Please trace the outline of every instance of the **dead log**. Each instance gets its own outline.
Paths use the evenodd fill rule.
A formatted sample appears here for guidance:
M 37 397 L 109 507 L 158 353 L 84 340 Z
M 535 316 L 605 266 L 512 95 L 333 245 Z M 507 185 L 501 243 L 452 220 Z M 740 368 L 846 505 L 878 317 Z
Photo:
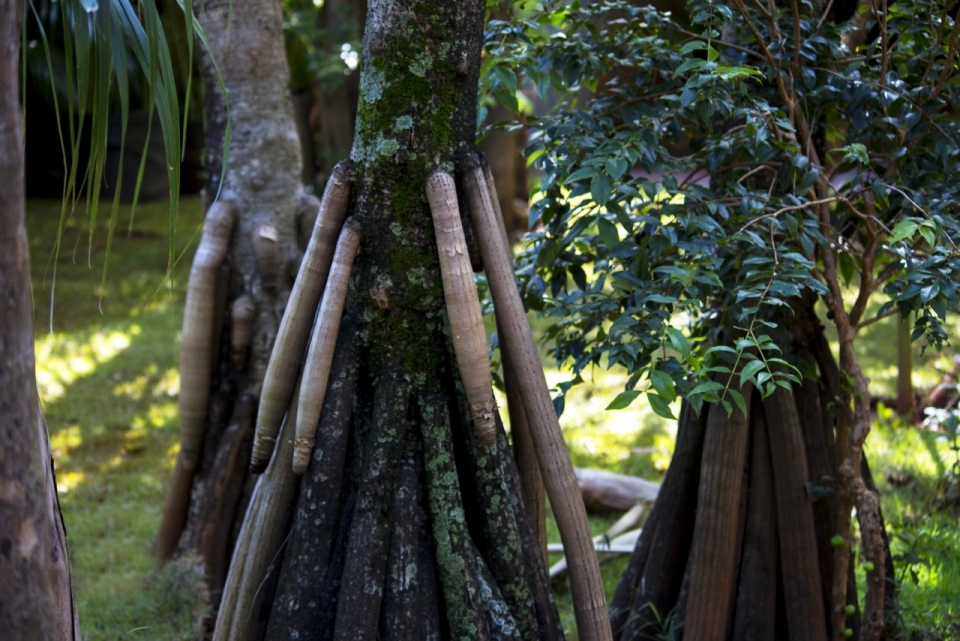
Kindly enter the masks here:
M 628 511 L 638 502 L 651 502 L 656 501 L 661 484 L 640 478 L 591 468 L 575 468 L 574 470 L 584 503 L 589 512 Z
M 647 511 L 643 503 L 637 503 L 629 510 L 604 534 L 596 536 L 593 540 L 599 554 L 599 559 L 601 563 L 606 559 L 611 558 L 609 553 L 632 553 L 640 533 L 639 527 L 643 521 L 643 517 Z M 565 574 L 567 569 L 566 559 L 562 558 L 550 568 L 549 573 L 552 581 Z M 548 548 L 551 552 L 558 551 L 562 552 L 562 543 L 559 550 L 552 547 Z M 625 550 L 619 547 L 630 544 Z M 626 537 L 629 532 L 630 537 Z M 627 538 L 619 538 L 623 536 Z

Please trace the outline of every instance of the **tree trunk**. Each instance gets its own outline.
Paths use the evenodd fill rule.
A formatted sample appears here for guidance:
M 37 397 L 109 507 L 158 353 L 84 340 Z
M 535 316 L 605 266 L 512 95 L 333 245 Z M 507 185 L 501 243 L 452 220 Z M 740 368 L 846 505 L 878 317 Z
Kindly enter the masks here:
M 254 423 L 267 364 L 303 253 L 298 228 L 311 228 L 320 201 L 304 193 L 300 180 L 300 150 L 290 97 L 280 5 L 262 0 L 241 3 L 216 0 L 206 2 L 199 16 L 211 46 L 210 56 L 202 52 L 201 67 L 206 88 L 207 162 L 210 178 L 206 193 L 208 203 L 216 197 L 218 202 L 209 208 L 203 236 L 191 273 L 181 355 L 181 450 L 165 506 L 157 553 L 162 562 L 184 551 L 194 551 L 204 560 L 214 601 L 218 601 L 237 531 L 253 487 L 248 471 Z M 232 135 L 221 185 L 222 149 L 229 118 Z M 220 228 L 222 251 L 216 257 L 205 250 Z M 188 423 L 196 423 L 196 452 L 185 442 Z M 204 316 L 191 313 L 206 301 L 211 310 Z M 214 215 L 231 220 L 219 227 Z M 227 94 L 221 93 L 217 69 Z
M 315 145 L 316 173 L 322 179 L 329 175 L 335 164 L 349 155 L 353 140 L 359 90 L 360 70 L 356 69 L 338 78 L 326 78 L 314 81 L 311 90 L 313 104 L 310 119 L 315 138 L 311 143 Z M 341 53 L 340 46 L 360 39 L 363 33 L 366 16 L 366 2 L 359 0 L 326 0 L 318 11 L 318 27 L 326 36 L 322 45 L 327 56 L 335 56 Z
M 67 561 L 65 531 L 59 509 L 47 431 L 38 400 L 34 356 L 33 311 L 29 253 L 25 224 L 25 209 L 22 116 L 18 96 L 18 68 L 22 4 L 16 0 L 1 0 L 0 5 L 0 293 L 0 471 L 0 627 L 4 638 L 12 641 L 43 640 L 80 640 Z
M 833 484 L 838 472 L 833 428 L 840 412 L 839 373 L 809 301 L 796 301 L 796 316 L 776 318 L 781 345 L 802 371 L 819 373 L 793 386 L 792 393 L 779 388 L 764 400 L 756 393 L 746 421 L 736 408 L 730 418 L 719 405 L 704 406 L 706 430 L 691 430 L 689 407 L 682 412 L 675 455 L 653 510 L 611 604 L 616 639 L 659 639 L 661 621 L 668 619 L 672 629 L 690 639 L 827 640 L 831 612 L 847 603 L 834 604 L 832 575 L 838 499 Z M 670 532 L 670 541 L 693 535 L 692 543 L 670 567 L 687 569 L 679 586 L 679 571 L 654 572 L 666 556 L 654 546 L 662 531 Z M 855 584 L 846 601 L 855 606 L 847 627 L 858 629 Z M 692 508 L 688 494 L 699 486 L 699 494 Z M 699 475 L 683 471 L 703 465 Z M 895 608 L 895 596 L 886 607 Z M 687 522 L 677 515 L 690 514 Z
M 333 639 L 390 638 L 563 639 L 536 535 L 521 506 L 519 476 L 497 416 L 490 443 L 474 429 L 478 410 L 467 368 L 458 368 L 462 336 L 453 305 L 447 308 L 447 271 L 443 280 L 435 236 L 452 230 L 435 228 L 424 194 L 426 181 L 438 168 L 454 174 L 472 154 L 484 5 L 480 0 L 441 1 L 381 0 L 370 4 L 365 36 L 357 124 L 352 154 L 355 176 L 346 227 L 361 235 L 360 253 L 351 262 L 339 328 L 328 375 L 316 378 L 325 389 L 311 389 L 308 376 L 293 400 L 266 472 L 258 481 L 230 569 L 214 639 Z M 291 475 L 291 424 L 306 398 L 323 398 L 313 449 L 301 480 Z M 258 515 L 267 491 L 278 496 L 297 496 L 264 519 Z M 271 360 L 290 357 L 299 365 L 304 346 L 293 356 L 278 356 L 290 346 L 278 342 Z M 319 308 L 331 310 L 334 285 L 329 281 Z M 463 195 L 446 199 L 446 207 L 466 213 Z M 258 418 L 257 447 L 271 443 Z M 461 240 L 449 256 L 463 256 L 467 249 Z M 472 273 L 458 274 L 473 291 Z M 308 438 L 298 429 L 298 448 Z M 255 569 L 249 561 L 253 554 L 261 561 Z
M 523 153 L 527 143 L 525 130 L 507 131 L 498 128 L 491 131 L 479 144 L 480 149 L 486 154 L 497 188 L 497 197 L 507 233 L 509 242 L 515 242 L 528 231 L 528 203 L 526 162 Z M 491 108 L 488 115 L 488 122 L 494 123 L 515 118 L 514 114 L 502 106 L 497 105 Z

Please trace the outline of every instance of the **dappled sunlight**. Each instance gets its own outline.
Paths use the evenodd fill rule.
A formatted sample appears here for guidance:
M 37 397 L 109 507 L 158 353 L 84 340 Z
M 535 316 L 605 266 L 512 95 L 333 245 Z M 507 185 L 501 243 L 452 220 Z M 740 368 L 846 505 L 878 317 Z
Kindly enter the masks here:
M 57 479 L 57 492 L 60 494 L 64 494 L 75 488 L 83 482 L 85 478 L 84 472 L 70 471 L 62 474 L 58 474 Z
M 72 426 L 61 429 L 50 436 L 50 445 L 53 457 L 57 460 L 67 457 L 70 450 L 79 446 L 82 442 L 81 429 L 79 425 L 72 425 Z
M 677 423 L 656 415 L 642 394 L 623 410 L 610 410 L 606 409 L 623 389 L 628 377 L 621 371 L 596 370 L 585 376 L 584 382 L 575 386 L 567 393 L 564 409 L 559 422 L 576 467 L 598 467 L 624 473 L 637 474 L 657 481 L 666 470 L 673 453 Z M 556 386 L 570 379 L 569 372 L 552 367 L 544 367 L 544 374 L 553 397 L 557 395 Z M 506 396 L 502 390 L 495 388 L 494 393 L 505 428 L 509 433 L 510 425 Z M 675 415 L 679 415 L 680 403 L 678 399 L 671 407 Z
M 63 395 L 66 388 L 79 377 L 89 374 L 130 346 L 131 338 L 141 335 L 141 327 L 132 323 L 125 331 L 116 330 L 90 333 L 86 332 L 60 333 L 41 336 L 35 341 L 37 381 L 40 397 L 49 403 Z
M 133 418 L 131 425 L 132 430 L 144 432 L 150 429 L 163 427 L 172 425 L 177 422 L 177 404 L 172 402 L 158 402 L 150 405 L 145 413 L 139 414 Z
M 157 594 L 144 592 L 145 580 L 156 566 L 152 548 L 158 527 L 167 483 L 176 456 L 179 334 L 183 316 L 184 291 L 193 249 L 187 250 L 168 279 L 169 225 L 167 203 L 143 203 L 138 208 L 134 235 L 116 234 L 102 298 L 98 295 L 105 241 L 105 225 L 99 222 L 94 241 L 92 269 L 82 259 L 75 263 L 69 252 L 62 252 L 58 264 L 52 336 L 49 332 L 51 272 L 47 265 L 59 217 L 59 203 L 29 201 L 27 218 L 35 293 L 35 326 L 38 384 L 49 427 L 61 505 L 70 544 L 72 575 L 85 639 L 118 639 L 105 633 L 118 617 L 139 612 L 124 629 L 153 624 L 152 630 L 129 634 L 129 638 L 174 638 L 158 630 L 153 612 L 158 602 Z M 202 218 L 199 197 L 182 198 L 176 254 L 186 247 Z M 76 231 L 66 235 L 72 250 Z M 120 220 L 126 222 L 127 210 L 121 208 Z
M 952 457 L 946 437 L 933 434 L 895 420 L 893 410 L 881 406 L 878 410 L 881 419 L 874 424 L 872 435 L 866 439 L 865 448 L 869 460 L 881 460 L 887 469 L 882 471 L 886 473 L 892 470 L 902 473 L 935 478 L 941 476 L 945 467 L 949 467 Z
M 587 376 L 585 382 L 569 390 L 560 423 L 576 465 L 598 467 L 626 473 L 635 473 L 655 479 L 666 470 L 672 455 L 677 423 L 656 415 L 643 394 L 625 409 L 612 411 L 606 409 L 624 387 L 628 377 L 621 371 L 607 371 L 597 369 Z M 570 378 L 566 372 L 551 369 L 546 372 L 548 385 L 554 386 Z M 680 412 L 678 401 L 673 412 Z

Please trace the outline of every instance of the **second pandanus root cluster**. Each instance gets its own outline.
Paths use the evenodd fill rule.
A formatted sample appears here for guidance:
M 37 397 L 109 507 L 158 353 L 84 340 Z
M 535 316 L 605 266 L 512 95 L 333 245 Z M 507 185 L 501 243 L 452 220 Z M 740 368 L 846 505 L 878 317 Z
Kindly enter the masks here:
M 331 364 L 336 372 L 335 350 L 349 285 L 351 268 L 361 243 L 359 226 L 346 219 L 351 183 L 345 169 L 330 182 L 269 363 L 261 397 L 251 465 L 255 472 L 267 471 L 258 487 L 277 487 L 270 500 L 254 498 L 249 509 L 273 511 L 293 500 L 289 487 L 309 467 L 316 445 L 318 454 L 327 446 L 323 441 L 338 430 L 324 423 L 340 419 L 327 416 L 324 402 L 333 387 Z M 610 630 L 601 580 L 580 494 L 516 285 L 506 235 L 494 205 L 496 197 L 490 175 L 472 154 L 462 162 L 462 191 L 466 196 L 469 221 L 492 291 L 504 360 L 510 362 L 511 402 L 520 405 L 512 414 L 523 419 L 514 423 L 514 439 L 525 437 L 534 445 L 538 460 L 524 463 L 543 476 L 570 563 L 571 580 L 580 636 L 584 639 L 610 639 Z M 452 345 L 477 444 L 482 448 L 494 447 L 498 427 L 486 338 L 454 175 L 437 169 L 426 178 L 425 194 L 434 223 L 444 297 Z M 273 535 L 264 530 L 275 517 L 265 513 L 262 518 L 247 518 L 238 543 L 217 626 L 217 637 L 240 634 L 236 614 L 257 607 L 262 595 L 248 589 L 264 579 L 274 554 L 278 554 L 284 534 Z M 286 416 L 285 434 L 296 424 L 295 438 L 278 437 Z M 535 504 L 537 497 L 524 495 L 523 504 Z M 516 433 L 528 425 L 529 434 Z
M 684 638 L 701 641 L 794 639 L 826 641 L 829 637 L 831 612 L 840 614 L 850 637 L 859 640 L 860 612 L 852 566 L 846 595 L 831 595 L 833 559 L 837 544 L 839 496 L 830 487 L 837 474 L 834 423 L 841 409 L 842 377 L 812 307 L 800 299 L 780 325 L 802 339 L 783 346 L 807 374 L 818 373 L 787 389 L 779 387 L 765 399 L 748 384 L 740 391 L 747 400 L 746 414 L 735 408 L 729 416 L 719 404 L 704 405 L 699 415 L 687 404 L 681 412 L 674 455 L 659 494 L 611 602 L 611 616 L 615 637 L 626 641 L 659 639 L 666 628 L 683 630 Z M 879 569 L 887 578 L 887 597 L 895 603 L 896 583 L 888 551 L 888 566 Z M 864 480 L 872 484 L 865 457 L 861 460 Z M 719 384 L 735 386 L 734 378 L 719 377 Z

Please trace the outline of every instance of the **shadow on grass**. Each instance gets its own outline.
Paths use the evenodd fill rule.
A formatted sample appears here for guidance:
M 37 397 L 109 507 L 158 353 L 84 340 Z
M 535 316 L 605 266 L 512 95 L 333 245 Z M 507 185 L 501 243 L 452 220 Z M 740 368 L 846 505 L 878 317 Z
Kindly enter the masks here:
M 35 321 L 38 385 L 49 426 L 70 550 L 72 571 L 84 640 L 196 638 L 195 625 L 205 610 L 204 584 L 195 561 L 188 559 L 156 572 L 153 547 L 178 440 L 177 399 L 179 384 L 177 368 L 185 282 L 193 250 L 192 246 L 167 280 L 169 222 L 165 202 L 138 208 L 136 234 L 125 236 L 126 211 L 120 215 L 124 225 L 115 238 L 105 287 L 100 287 L 107 229 L 98 225 L 87 264 L 87 233 L 78 218 L 67 226 L 58 263 L 52 335 L 48 315 L 53 272 L 50 261 L 59 215 L 59 203 L 31 201 L 27 204 L 36 315 Z M 185 249 L 200 220 L 198 199 L 184 199 L 177 250 Z

